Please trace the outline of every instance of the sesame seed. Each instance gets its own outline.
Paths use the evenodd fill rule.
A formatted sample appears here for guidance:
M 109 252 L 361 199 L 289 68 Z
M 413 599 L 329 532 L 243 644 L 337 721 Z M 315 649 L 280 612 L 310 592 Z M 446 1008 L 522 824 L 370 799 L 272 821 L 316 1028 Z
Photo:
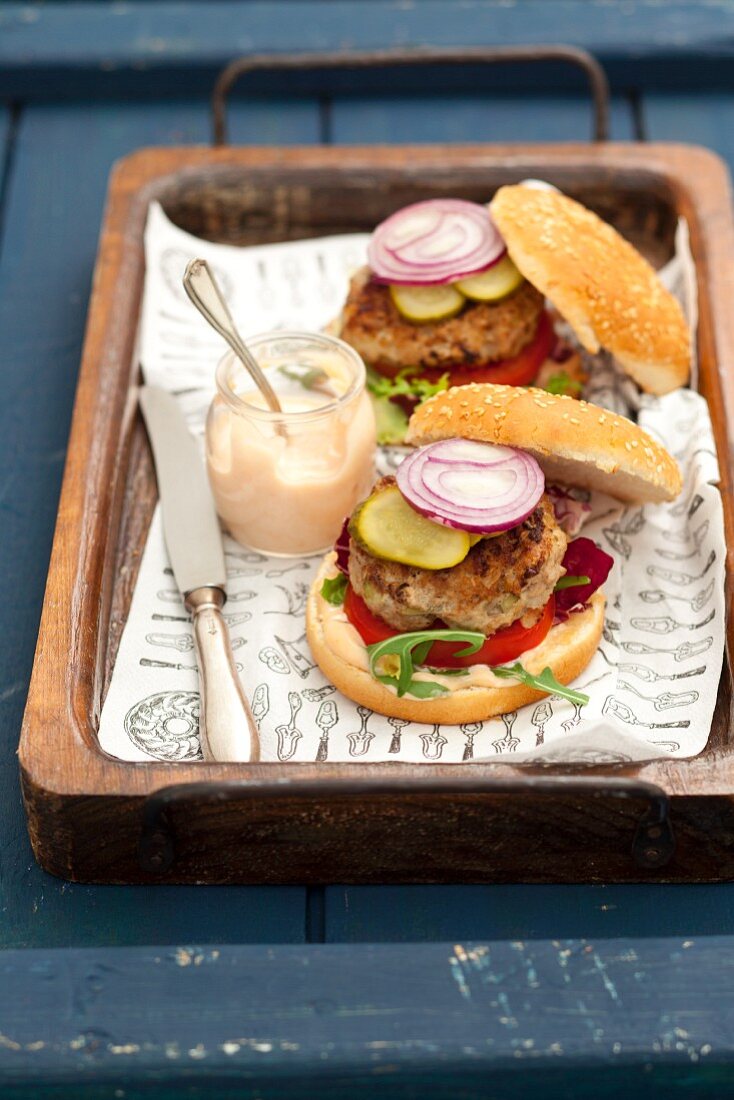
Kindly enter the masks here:
M 574 417 L 570 418 L 570 423 L 577 425 L 581 424 L 580 423 L 580 420 Z

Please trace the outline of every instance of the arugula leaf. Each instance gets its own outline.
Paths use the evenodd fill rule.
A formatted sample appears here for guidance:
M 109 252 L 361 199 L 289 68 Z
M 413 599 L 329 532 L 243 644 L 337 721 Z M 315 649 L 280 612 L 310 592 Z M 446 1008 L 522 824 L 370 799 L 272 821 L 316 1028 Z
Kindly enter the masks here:
M 554 591 L 561 591 L 561 590 L 576 586 L 584 586 L 590 584 L 590 578 L 584 575 L 578 576 L 566 575 L 559 579 L 555 586 Z
M 466 656 L 476 653 L 487 639 L 480 632 L 458 631 L 444 629 L 413 632 L 398 635 L 380 642 L 367 646 L 371 674 L 379 681 L 395 688 L 400 698 L 407 693 L 419 698 L 431 697 L 449 691 L 446 687 L 434 681 L 414 680 L 415 666 L 425 661 L 434 641 L 454 641 L 467 643 L 465 647 L 456 651 L 456 656 Z M 377 669 L 378 660 L 389 655 L 396 655 L 399 659 L 399 673 L 397 677 L 380 673 Z
M 554 676 L 550 668 L 546 667 L 539 676 L 533 676 L 517 661 L 513 666 L 498 666 L 492 667 L 492 671 L 497 677 L 516 679 L 530 687 L 548 694 L 554 694 L 580 705 L 586 705 L 589 701 L 589 696 L 560 684 Z
M 580 393 L 583 387 L 581 383 L 572 377 L 565 371 L 561 371 L 549 378 L 543 388 L 549 393 L 559 395 L 571 395 Z
M 341 606 L 344 602 L 348 580 L 347 576 L 340 572 L 336 577 L 324 579 L 321 589 L 321 595 L 327 602 L 335 606 Z

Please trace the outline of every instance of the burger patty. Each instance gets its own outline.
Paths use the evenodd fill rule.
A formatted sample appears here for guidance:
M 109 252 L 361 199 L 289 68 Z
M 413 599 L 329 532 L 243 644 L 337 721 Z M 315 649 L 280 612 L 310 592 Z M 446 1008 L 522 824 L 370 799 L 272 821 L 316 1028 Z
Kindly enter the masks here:
M 562 564 L 568 539 L 556 522 L 552 503 L 544 493 L 536 509 L 522 524 L 497 536 L 483 539 L 474 546 L 463 561 L 450 569 L 426 570 L 374 557 L 352 538 L 350 545 L 349 574 L 352 587 L 374 613 L 395 629 L 404 632 L 429 628 L 437 618 L 451 628 L 477 631 L 490 635 L 521 618 L 528 627 L 535 622 L 565 570 Z M 394 478 L 384 478 L 379 487 L 393 482 Z
M 354 274 L 342 316 L 340 335 L 372 366 L 399 370 L 407 367 L 434 368 L 487 363 L 514 357 L 531 342 L 536 332 L 544 304 L 543 296 L 528 282 L 523 282 L 516 292 L 499 302 L 470 302 L 455 317 L 428 323 L 413 323 L 402 317 L 393 302 L 388 287 L 373 281 L 367 267 Z

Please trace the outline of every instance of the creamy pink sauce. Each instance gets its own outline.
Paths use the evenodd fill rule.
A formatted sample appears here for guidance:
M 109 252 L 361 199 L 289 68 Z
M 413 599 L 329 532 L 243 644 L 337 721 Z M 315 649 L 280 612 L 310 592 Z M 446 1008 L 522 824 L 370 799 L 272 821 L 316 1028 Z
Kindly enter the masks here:
M 346 406 L 336 407 L 320 416 L 289 419 L 289 414 L 317 412 L 324 407 L 325 398 L 308 394 L 281 398 L 285 419 L 279 422 L 236 414 L 219 395 L 213 400 L 207 425 L 207 467 L 218 513 L 232 536 L 240 543 L 269 554 L 292 555 L 315 553 L 332 547 L 344 519 L 369 492 L 374 481 L 375 425 L 369 397 L 364 391 Z M 246 403 L 264 408 L 260 394 L 247 394 Z

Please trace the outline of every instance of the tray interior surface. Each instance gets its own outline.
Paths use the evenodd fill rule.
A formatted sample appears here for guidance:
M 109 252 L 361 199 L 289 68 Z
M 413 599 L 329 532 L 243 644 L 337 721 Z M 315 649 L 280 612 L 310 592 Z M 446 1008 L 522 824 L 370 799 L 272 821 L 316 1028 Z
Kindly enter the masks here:
M 391 169 L 364 174 L 331 169 L 208 167 L 185 171 L 158 181 L 149 197 L 157 199 L 173 223 L 195 236 L 226 244 L 248 245 L 371 230 L 384 217 L 407 203 L 448 194 L 479 202 L 487 202 L 498 187 L 526 176 L 498 165 L 493 168 L 425 171 L 416 179 Z M 611 223 L 658 268 L 672 256 L 679 210 L 674 193 L 664 180 L 651 173 L 621 173 L 614 179 L 592 167 L 584 174 L 538 165 L 538 175 L 556 184 Z M 120 529 L 117 537 L 109 635 L 101 638 L 105 674 L 100 706 L 109 683 L 128 612 L 148 524 L 157 497 L 150 453 L 142 424 L 133 425 Z M 706 753 L 726 752 L 730 737 L 730 674 L 724 665 L 718 704 Z

